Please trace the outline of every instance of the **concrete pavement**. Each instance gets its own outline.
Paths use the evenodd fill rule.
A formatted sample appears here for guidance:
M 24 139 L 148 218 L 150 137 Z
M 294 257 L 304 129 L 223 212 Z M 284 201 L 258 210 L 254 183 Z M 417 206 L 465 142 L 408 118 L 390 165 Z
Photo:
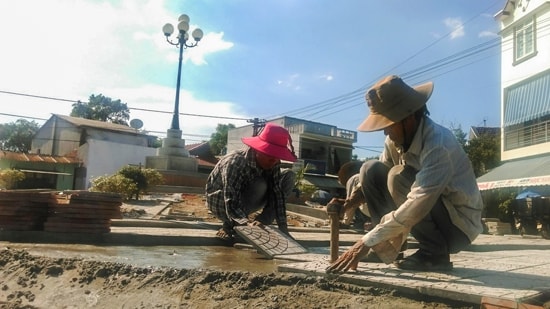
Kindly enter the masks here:
M 452 271 L 439 273 L 429 272 L 403 271 L 390 264 L 360 263 L 357 271 L 334 275 L 325 273 L 325 269 L 329 264 L 328 253 L 323 255 L 315 254 L 302 257 L 307 261 L 284 264 L 279 266 L 279 271 L 335 277 L 342 281 L 359 285 L 374 285 L 394 289 L 404 293 L 434 296 L 476 304 L 480 304 L 481 308 L 550 308 L 550 240 L 532 236 L 524 237 L 517 235 L 487 235 L 483 234 L 466 250 L 451 256 L 454 267 Z M 405 256 L 412 254 L 417 249 L 407 249 Z

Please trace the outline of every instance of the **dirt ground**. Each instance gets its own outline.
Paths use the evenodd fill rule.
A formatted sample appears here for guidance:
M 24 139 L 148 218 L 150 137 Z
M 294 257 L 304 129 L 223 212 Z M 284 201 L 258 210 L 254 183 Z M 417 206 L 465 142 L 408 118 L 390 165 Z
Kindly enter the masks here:
M 336 278 L 317 277 L 284 273 L 227 272 L 198 269 L 154 268 L 141 268 L 119 263 L 63 258 L 51 258 L 33 255 L 23 250 L 0 248 L 0 308 L 274 308 L 459 308 L 475 308 L 467 304 L 438 299 L 427 299 L 423 296 L 400 295 L 394 291 L 371 286 L 357 286 L 338 282 Z M 216 221 L 208 214 L 201 195 L 182 195 L 182 200 L 173 204 L 171 208 L 178 210 L 178 216 L 189 216 L 208 221 Z M 124 217 L 158 217 L 169 215 L 170 211 L 161 207 L 151 208 L 152 202 L 139 201 L 122 205 Z M 302 220 L 294 218 L 300 225 Z

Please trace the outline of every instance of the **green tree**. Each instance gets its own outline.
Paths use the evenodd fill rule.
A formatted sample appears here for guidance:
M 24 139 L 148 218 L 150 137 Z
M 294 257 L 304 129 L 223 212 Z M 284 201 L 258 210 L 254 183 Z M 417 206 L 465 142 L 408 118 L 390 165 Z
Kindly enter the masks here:
M 456 129 L 452 125 L 450 128 L 459 142 L 462 146 L 471 162 L 474 170 L 475 176 L 478 177 L 486 173 L 500 164 L 500 137 L 489 134 L 483 134 L 471 140 L 467 140 L 466 134 L 459 125 Z
M 39 125 L 34 121 L 28 121 L 24 119 L 19 119 L 14 122 L 5 124 L 0 124 L 0 146 L 2 150 L 18 152 L 22 152 L 26 153 L 30 151 L 31 147 L 31 142 L 33 137 L 39 129 Z
M 464 149 L 472 163 L 476 177 L 478 177 L 486 173 L 500 164 L 500 137 L 488 134 L 483 134 L 478 137 L 470 140 Z
M 234 129 L 236 125 L 230 124 L 218 124 L 216 128 L 216 133 L 211 134 L 211 138 L 209 142 L 210 148 L 214 155 L 219 155 L 224 153 L 222 152 L 226 149 L 229 129 Z
M 114 100 L 101 94 L 97 95 L 98 96 L 92 94 L 89 98 L 89 102 L 85 103 L 79 101 L 73 104 L 70 116 L 77 117 L 81 117 L 87 119 L 96 120 L 118 124 L 127 125 L 130 117 L 130 113 L 126 103 L 122 103 L 120 99 Z
M 455 128 L 454 125 L 451 125 L 450 130 L 452 131 L 460 145 L 462 145 L 463 149 L 466 149 L 467 142 L 467 134 L 462 130 L 461 125 Z

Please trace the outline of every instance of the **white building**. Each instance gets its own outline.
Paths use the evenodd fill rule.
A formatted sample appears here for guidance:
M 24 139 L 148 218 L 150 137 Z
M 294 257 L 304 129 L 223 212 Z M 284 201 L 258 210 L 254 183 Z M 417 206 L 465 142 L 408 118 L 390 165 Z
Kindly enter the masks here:
M 151 147 L 155 137 L 149 136 L 127 126 L 105 122 L 61 115 L 52 115 L 33 137 L 31 148 L 32 153 L 44 154 L 56 156 L 63 156 L 74 155 L 81 160 L 83 165 L 75 170 L 74 181 L 74 189 L 80 190 L 89 188 L 91 180 L 96 177 L 113 174 L 126 165 L 140 165 L 145 166 L 146 157 L 156 155 L 156 148 Z
M 481 190 L 509 187 L 525 188 L 535 186 L 550 186 L 550 1 L 540 0 L 508 0 L 503 9 L 494 16 L 500 22 L 501 48 L 501 159 L 503 164 L 477 179 Z

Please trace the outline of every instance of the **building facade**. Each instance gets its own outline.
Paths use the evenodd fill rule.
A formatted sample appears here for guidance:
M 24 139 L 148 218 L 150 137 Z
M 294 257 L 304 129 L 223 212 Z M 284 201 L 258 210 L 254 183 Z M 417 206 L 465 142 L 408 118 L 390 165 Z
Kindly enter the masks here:
M 297 164 L 310 164 L 310 173 L 336 175 L 340 166 L 352 159 L 353 143 L 357 142 L 357 132 L 338 128 L 335 126 L 286 116 L 267 121 L 286 128 L 290 134 L 295 152 L 299 160 Z M 253 136 L 254 130 L 253 125 L 250 125 L 228 130 L 228 135 L 227 152 L 245 147 L 240 138 Z
M 550 2 L 543 0 L 508 0 L 504 8 L 494 16 L 500 22 L 501 48 L 501 155 L 502 165 L 477 179 L 481 190 L 505 187 L 517 187 L 546 186 L 550 185 Z
M 17 170 L 24 173 L 25 179 L 19 183 L 17 189 L 43 189 L 70 190 L 74 188 L 75 174 L 75 170 L 81 167 L 81 161 L 75 156 L 55 156 L 39 154 L 4 151 L 0 151 L 0 171 L 13 170 Z
M 330 193 L 340 195 L 345 188 L 338 182 L 337 175 L 338 171 L 342 165 L 352 160 L 353 143 L 357 142 L 357 132 L 343 129 L 330 125 L 286 116 L 266 121 L 286 128 L 290 134 L 295 152 L 298 159 L 293 165 L 289 162 L 282 162 L 283 167 L 291 167 L 297 170 L 307 167 L 304 177 L 304 181 Z M 245 147 L 241 140 L 242 137 L 246 137 L 253 136 L 255 132 L 258 128 L 257 124 L 230 129 L 228 133 L 227 153 Z
M 82 118 L 54 114 L 38 131 L 33 138 L 31 146 L 31 153 L 55 156 L 75 155 L 82 164 L 74 170 L 74 190 L 84 190 L 89 188 L 93 178 L 106 175 L 112 175 L 121 168 L 127 165 L 145 166 L 145 160 L 147 156 L 152 156 L 156 154 L 156 149 L 151 147 L 155 138 L 142 133 L 133 128 L 127 126 Z

